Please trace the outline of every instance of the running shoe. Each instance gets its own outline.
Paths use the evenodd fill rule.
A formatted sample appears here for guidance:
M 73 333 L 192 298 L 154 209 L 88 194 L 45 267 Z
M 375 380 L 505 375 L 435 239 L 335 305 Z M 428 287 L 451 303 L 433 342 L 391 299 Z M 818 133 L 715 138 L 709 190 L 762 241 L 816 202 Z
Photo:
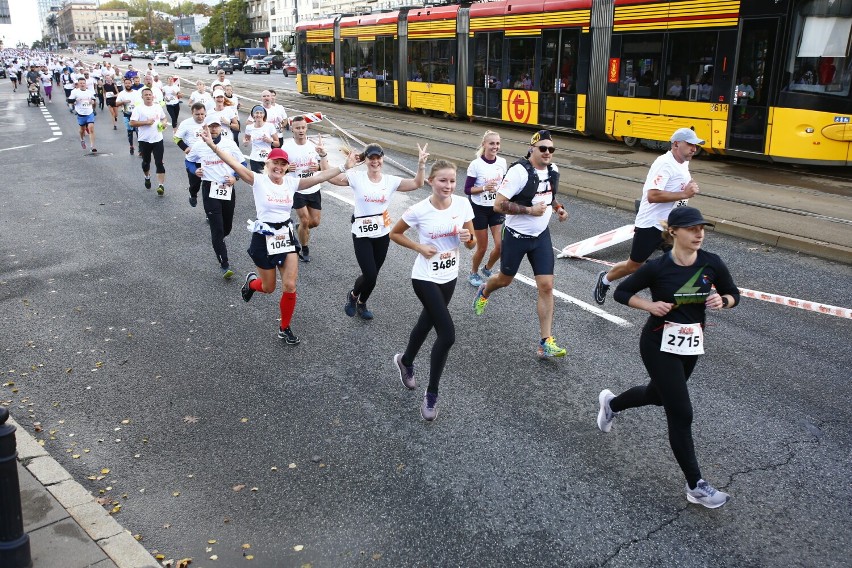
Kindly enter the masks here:
M 416 388 L 416 382 L 414 374 L 414 365 L 406 366 L 402 361 L 402 354 L 396 353 L 393 359 L 398 369 L 401 383 L 408 389 L 412 390 Z
M 144 183 L 146 189 L 150 189 L 151 187 L 151 182 L 150 178 L 145 178 Z
M 562 357 L 566 355 L 566 350 L 558 346 L 555 342 L 554 338 L 552 336 L 540 342 L 537 353 L 540 358 L 557 357 Z
M 373 313 L 368 309 L 365 303 L 357 303 L 356 310 L 357 314 L 360 318 L 368 321 L 373 319 L 374 317 Z
M 716 489 L 703 479 L 698 481 L 695 489 L 690 489 L 688 485 L 686 487 L 686 495 L 689 502 L 702 505 L 708 508 L 714 509 L 722 506 L 730 499 L 730 495 Z
M 249 302 L 255 291 L 250 288 L 250 283 L 258 278 L 257 274 L 253 272 L 249 272 L 246 277 L 244 284 L 241 289 L 242 298 L 245 302 Z
M 597 424 L 600 430 L 606 433 L 610 432 L 613 420 L 616 415 L 617 414 L 610 409 L 610 402 L 615 396 L 610 390 L 607 389 L 600 391 L 599 398 L 600 409 L 597 418 Z
M 117 125 L 114 124 L 114 130 L 117 130 Z
M 483 281 L 481 277 L 478 273 L 472 273 L 468 276 L 468 280 L 471 285 L 477 288 L 483 284 Z
M 354 296 L 353 291 L 349 291 L 351 292 L 347 292 L 347 298 L 346 303 L 344 307 L 344 311 L 347 316 L 352 317 L 356 314 L 356 299 Z
M 289 345 L 296 345 L 300 343 L 299 337 L 295 335 L 289 327 L 283 329 L 279 328 L 278 334 L 278 338 L 284 340 L 285 343 Z
M 421 407 L 421 415 L 424 420 L 429 421 L 433 421 L 437 416 L 438 411 L 437 408 L 437 403 L 438 395 L 427 391 L 424 394 L 423 401 Z
M 221 272 L 224 279 L 228 280 L 234 275 L 234 271 L 228 267 L 221 267 Z
M 301 250 L 299 251 L 298 256 L 300 260 L 308 264 L 311 260 L 309 253 L 308 246 L 302 246 Z
M 82 138 L 80 141 L 80 142 L 82 149 L 86 149 L 87 147 L 85 142 Z
M 196 207 L 197 205 L 197 197 L 191 196 L 189 198 L 189 203 L 191 206 L 192 207 Z
M 129 151 L 130 155 L 134 155 L 134 147 L 131 145 L 129 149 Z
M 163 196 L 165 191 L 164 185 L 163 184 L 159 184 L 157 190 L 156 190 L 158 195 Z
M 486 278 L 490 278 L 492 275 L 492 270 L 490 270 L 485 267 L 484 266 L 481 270 L 481 272 Z
M 93 147 L 91 150 L 92 153 L 96 153 L 98 152 L 96 148 Z
M 486 306 L 489 300 L 483 296 L 486 284 L 484 283 L 480 285 L 473 301 L 473 307 L 475 315 L 482 315 Z
M 593 292 L 593 297 L 597 304 L 602 305 L 605 303 L 607 293 L 610 287 L 610 286 L 603 283 L 603 278 L 607 273 L 606 271 L 602 271 L 598 273 L 595 286 Z

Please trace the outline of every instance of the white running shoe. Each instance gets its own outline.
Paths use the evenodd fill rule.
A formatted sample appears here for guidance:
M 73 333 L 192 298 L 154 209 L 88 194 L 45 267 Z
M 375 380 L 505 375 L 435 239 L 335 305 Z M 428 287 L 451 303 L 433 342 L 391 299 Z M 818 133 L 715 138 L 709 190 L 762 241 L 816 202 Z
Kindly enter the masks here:
M 615 396 L 609 389 L 603 389 L 599 395 L 599 399 L 600 409 L 597 418 L 597 424 L 600 430 L 606 433 L 610 432 L 614 418 L 617 414 L 610 409 L 610 402 Z

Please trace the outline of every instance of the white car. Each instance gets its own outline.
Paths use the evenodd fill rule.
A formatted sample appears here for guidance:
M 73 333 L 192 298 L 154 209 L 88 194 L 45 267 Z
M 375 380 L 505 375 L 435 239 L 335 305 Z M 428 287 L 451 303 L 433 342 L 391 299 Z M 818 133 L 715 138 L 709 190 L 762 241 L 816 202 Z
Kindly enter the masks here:
M 156 66 L 164 65 L 167 66 L 169 65 L 168 57 L 167 56 L 162 54 L 158 54 L 158 55 L 154 57 L 153 64 Z
M 190 57 L 180 56 L 174 62 L 174 68 L 177 69 L 186 68 L 193 69 L 193 63 Z

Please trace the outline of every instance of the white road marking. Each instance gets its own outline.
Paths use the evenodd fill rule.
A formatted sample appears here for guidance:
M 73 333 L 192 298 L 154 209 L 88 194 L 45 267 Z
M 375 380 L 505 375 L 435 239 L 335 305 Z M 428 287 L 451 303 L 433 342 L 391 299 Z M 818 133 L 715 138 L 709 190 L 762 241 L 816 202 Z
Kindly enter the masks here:
M 27 148 L 33 145 L 34 144 L 28 144 L 28 145 L 13 147 L 0 149 L 0 152 L 10 151 L 11 150 L 22 149 Z
M 555 297 L 574 305 L 582 309 L 606 320 L 612 322 L 621 327 L 628 328 L 633 327 L 633 324 L 617 316 L 615 316 L 599 308 L 562 292 L 554 288 L 553 293 Z M 535 280 L 520 274 L 516 274 L 515 279 L 527 284 L 534 288 L 536 287 Z

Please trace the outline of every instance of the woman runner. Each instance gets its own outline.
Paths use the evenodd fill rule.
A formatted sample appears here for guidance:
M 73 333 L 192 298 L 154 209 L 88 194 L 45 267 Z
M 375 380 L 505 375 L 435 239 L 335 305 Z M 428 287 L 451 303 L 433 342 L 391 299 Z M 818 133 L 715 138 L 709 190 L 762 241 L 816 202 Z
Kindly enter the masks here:
M 251 112 L 254 122 L 248 122 L 244 136 L 244 145 L 251 144 L 250 163 L 250 169 L 256 173 L 263 173 L 267 158 L 273 146 L 277 147 L 279 143 L 276 128 L 272 124 L 265 122 L 267 113 L 262 105 L 257 105 L 252 108 Z
M 421 416 L 428 421 L 436 419 L 439 381 L 450 349 L 455 341 L 455 327 L 447 307 L 453 294 L 458 274 L 458 248 L 462 241 L 469 250 L 475 245 L 474 231 L 472 221 L 474 215 L 469 201 L 453 194 L 456 184 L 456 166 L 446 161 L 440 159 L 432 166 L 428 180 L 432 188 L 431 196 L 409 208 L 391 231 L 390 237 L 395 243 L 418 252 L 412 271 L 412 283 L 415 293 L 424 307 L 410 335 L 405 352 L 393 356 L 403 384 L 408 389 L 415 389 L 414 360 L 431 329 L 435 329 L 437 337 L 430 356 L 430 378 L 421 406 Z M 404 233 L 411 227 L 417 228 L 420 243 L 410 240 Z
M 362 319 L 369 320 L 373 319 L 373 313 L 367 308 L 366 303 L 376 285 L 378 274 L 386 258 L 390 240 L 389 234 L 391 223 L 387 208 L 394 191 L 408 192 L 422 187 L 424 181 L 428 143 L 422 149 L 418 144 L 419 156 L 419 168 L 415 178 L 407 179 L 382 173 L 384 152 L 380 145 L 374 143 L 367 145 L 363 153 L 358 156 L 358 161 L 367 161 L 367 171 L 352 172 L 334 179 L 330 183 L 335 185 L 352 187 L 355 199 L 355 207 L 352 219 L 352 237 L 356 258 L 362 273 L 356 280 L 352 290 L 348 291 L 344 311 L 351 318 L 357 313 Z
M 482 275 L 487 279 L 491 276 L 493 267 L 500 258 L 502 239 L 501 233 L 505 215 L 494 211 L 494 204 L 498 189 L 507 170 L 507 161 L 498 155 L 501 139 L 498 133 L 488 130 L 484 134 L 476 154 L 477 158 L 468 166 L 465 192 L 470 198 L 475 216 L 473 222 L 477 246 L 472 258 L 471 271 L 468 280 L 471 285 L 477 288 L 485 282 L 478 272 L 488 246 L 488 233 L 490 229 L 494 243 L 494 247 L 482 271 Z
M 647 385 L 635 386 L 616 397 L 608 388 L 600 392 L 597 425 L 604 432 L 610 432 L 615 416 L 623 410 L 649 405 L 663 406 L 666 414 L 670 444 L 676 459 L 686 478 L 686 494 L 688 501 L 710 508 L 722 507 L 728 500 L 730 495 L 717 490 L 703 479 L 695 454 L 692 432 L 693 411 L 687 384 L 700 354 L 704 354 L 705 309 L 732 308 L 739 303 L 740 294 L 724 262 L 717 255 L 701 250 L 705 225 L 714 226 L 703 219 L 699 209 L 686 206 L 671 210 L 665 230 L 674 240 L 673 249 L 659 258 L 647 262 L 618 286 L 614 294 L 616 301 L 650 313 L 640 337 L 640 353 L 651 380 Z M 651 299 L 640 296 L 638 292 L 647 288 L 651 293 Z
M 219 150 L 213 142 L 209 131 L 203 131 L 200 137 L 242 180 L 252 185 L 258 220 L 252 225 L 253 234 L 248 252 L 256 264 L 258 274 L 250 271 L 241 290 L 243 300 L 249 302 L 254 292 L 271 293 L 275 290 L 277 278 L 276 269 L 281 274 L 283 293 L 279 303 L 281 319 L 277 336 L 289 345 L 296 345 L 301 341 L 291 329 L 290 325 L 296 302 L 296 286 L 299 263 L 297 253 L 300 248 L 292 230 L 290 217 L 294 193 L 330 179 L 344 172 L 355 164 L 355 154 L 349 154 L 345 165 L 334 167 L 307 178 L 298 178 L 286 175 L 289 167 L 288 154 L 279 148 L 273 149 L 267 158 L 264 172 L 256 174 L 244 166 L 234 157 Z M 323 152 L 320 141 L 318 148 Z

